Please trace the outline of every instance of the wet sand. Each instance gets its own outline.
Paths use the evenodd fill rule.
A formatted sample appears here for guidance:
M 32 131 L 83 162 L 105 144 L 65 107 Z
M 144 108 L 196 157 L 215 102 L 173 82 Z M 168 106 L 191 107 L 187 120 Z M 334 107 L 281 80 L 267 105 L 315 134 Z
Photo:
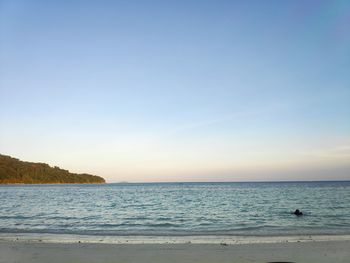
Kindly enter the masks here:
M 191 263 L 198 262 L 231 262 L 247 263 L 250 262 L 300 262 L 311 263 L 350 262 L 350 241 L 346 240 L 340 241 L 320 241 L 298 242 L 259 243 L 241 244 L 195 244 L 191 243 L 183 244 L 107 244 L 85 243 L 52 243 L 20 241 L 22 242 L 0 240 L 0 263 L 42 263 L 46 262 L 53 263 L 110 263 L 115 262 L 132 263 L 142 262 L 146 263 L 177 262 Z

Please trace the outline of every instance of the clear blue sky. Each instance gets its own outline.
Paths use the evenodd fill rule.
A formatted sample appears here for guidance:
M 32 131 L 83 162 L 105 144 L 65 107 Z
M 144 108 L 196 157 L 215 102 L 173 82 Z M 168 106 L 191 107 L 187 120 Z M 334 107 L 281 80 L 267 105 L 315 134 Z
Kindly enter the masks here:
M 205 1 L 34 1 L 0 0 L 0 153 L 14 156 L 24 160 L 46 162 L 77 172 L 88 172 L 103 176 L 110 182 L 127 181 L 202 181 L 350 179 L 350 1 Z

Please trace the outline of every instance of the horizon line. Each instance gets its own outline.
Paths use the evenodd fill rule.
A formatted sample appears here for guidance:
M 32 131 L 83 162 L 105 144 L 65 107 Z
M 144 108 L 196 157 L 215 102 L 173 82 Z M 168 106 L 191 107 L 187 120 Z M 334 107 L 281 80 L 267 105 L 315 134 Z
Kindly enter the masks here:
M 350 180 L 259 180 L 255 181 L 251 180 L 253 181 L 162 181 L 142 182 L 107 182 L 104 184 L 155 184 L 160 183 L 158 184 L 163 184 L 188 183 L 273 183 L 300 182 L 350 182 Z

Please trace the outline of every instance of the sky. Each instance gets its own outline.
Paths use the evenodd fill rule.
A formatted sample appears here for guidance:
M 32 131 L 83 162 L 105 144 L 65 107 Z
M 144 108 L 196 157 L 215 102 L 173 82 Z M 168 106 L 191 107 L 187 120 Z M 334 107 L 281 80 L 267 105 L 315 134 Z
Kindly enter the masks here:
M 102 176 L 109 182 L 245 181 L 298 180 L 350 180 L 350 1 L 190 1 L 38 1 L 0 0 L 0 153 L 33 162 L 44 162 L 78 173 L 85 172 Z

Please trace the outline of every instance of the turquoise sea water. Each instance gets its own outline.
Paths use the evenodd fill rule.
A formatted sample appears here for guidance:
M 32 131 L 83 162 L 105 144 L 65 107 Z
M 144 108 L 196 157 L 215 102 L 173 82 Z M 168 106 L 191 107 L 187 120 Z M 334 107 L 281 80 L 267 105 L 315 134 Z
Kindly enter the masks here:
M 269 183 L 169 183 L 135 184 L 77 185 L 36 185 L 0 186 L 0 233 L 52 233 L 106 235 L 283 235 L 310 234 L 350 234 L 350 182 L 273 182 Z M 298 218 L 290 213 L 297 208 L 304 212 L 304 216 Z

